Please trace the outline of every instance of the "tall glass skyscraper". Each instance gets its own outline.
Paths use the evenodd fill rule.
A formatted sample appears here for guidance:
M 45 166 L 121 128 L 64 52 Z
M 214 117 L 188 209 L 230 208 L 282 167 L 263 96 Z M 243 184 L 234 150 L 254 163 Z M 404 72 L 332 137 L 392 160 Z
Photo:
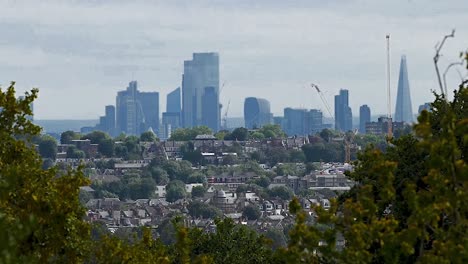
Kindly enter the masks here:
M 178 87 L 167 95 L 166 108 L 166 112 L 171 113 L 180 113 L 181 111 L 181 92 L 180 87 Z
M 202 96 L 202 102 L 201 106 L 202 110 L 202 120 L 201 125 L 209 127 L 213 132 L 219 131 L 219 127 L 220 123 L 218 117 L 219 119 L 219 107 L 218 96 L 216 91 L 214 87 L 205 87 L 204 92 Z
M 362 105 L 360 108 L 359 118 L 360 118 L 359 128 L 359 132 L 364 134 L 366 131 L 366 123 L 370 122 L 371 118 L 371 113 L 370 108 L 366 105 Z
M 219 128 L 213 132 L 215 132 L 219 129 L 220 125 L 219 96 L 219 55 L 216 53 L 194 53 L 192 60 L 184 61 L 184 71 L 182 81 L 182 121 L 184 127 L 191 127 L 201 125 L 204 123 L 217 124 L 214 128 Z M 210 114 L 209 117 L 203 117 L 202 99 L 206 87 L 212 87 L 217 104 L 217 110 Z
M 402 55 L 401 59 L 399 77 L 398 84 L 397 97 L 395 110 L 394 121 L 397 122 L 404 122 L 409 123 L 413 122 L 413 117 L 411 100 L 409 82 L 407 69 L 406 56 Z
M 341 89 L 338 96 L 337 94 L 335 97 L 335 129 L 341 131 L 347 131 L 352 130 L 353 125 L 352 122 L 352 111 L 350 107 L 349 106 L 349 94 L 348 90 L 342 89 Z
M 157 131 L 159 128 L 159 93 L 155 92 L 139 92 L 137 88 L 137 82 L 132 80 L 127 88 L 127 90 L 118 92 L 116 100 L 116 121 L 117 133 L 125 133 L 129 135 L 138 135 L 150 128 Z
M 258 128 L 262 127 L 264 125 L 273 123 L 273 116 L 270 109 L 270 104 L 268 100 L 261 98 L 249 97 L 244 100 L 244 115 L 245 127 L 249 129 Z

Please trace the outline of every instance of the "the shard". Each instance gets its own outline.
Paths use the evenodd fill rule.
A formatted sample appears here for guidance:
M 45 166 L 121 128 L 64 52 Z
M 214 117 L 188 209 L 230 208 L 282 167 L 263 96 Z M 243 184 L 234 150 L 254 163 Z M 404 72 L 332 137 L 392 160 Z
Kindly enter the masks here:
M 396 105 L 394 119 L 394 121 L 399 122 L 404 122 L 409 123 L 413 122 L 413 117 L 411 100 L 409 83 L 408 78 L 407 66 L 406 61 L 406 56 L 402 55 L 401 59 L 398 86 Z

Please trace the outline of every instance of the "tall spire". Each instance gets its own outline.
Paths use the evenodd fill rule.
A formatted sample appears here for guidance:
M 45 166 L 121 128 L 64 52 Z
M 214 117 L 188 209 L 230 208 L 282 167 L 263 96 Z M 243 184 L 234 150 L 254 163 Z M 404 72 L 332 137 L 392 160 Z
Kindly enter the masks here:
M 411 100 L 407 68 L 406 60 L 406 56 L 404 54 L 401 58 L 398 86 L 396 105 L 394 119 L 397 122 L 404 122 L 409 123 L 413 122 L 413 117 Z

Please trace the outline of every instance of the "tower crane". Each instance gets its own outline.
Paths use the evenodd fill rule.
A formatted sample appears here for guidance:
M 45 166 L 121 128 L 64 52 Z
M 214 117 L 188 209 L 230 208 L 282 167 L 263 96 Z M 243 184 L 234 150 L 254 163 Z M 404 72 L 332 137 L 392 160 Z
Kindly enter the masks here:
M 230 104 L 230 100 L 229 100 L 227 105 L 225 113 L 224 113 L 222 121 L 223 121 L 223 128 L 226 129 L 227 129 L 227 117 L 229 109 Z
M 352 133 L 351 135 L 347 136 L 346 135 L 344 136 L 345 152 L 345 161 L 346 163 L 350 163 L 351 159 L 351 148 L 355 147 L 354 144 L 354 139 L 358 131 L 356 128 Z
M 326 108 L 326 109 L 330 116 L 333 120 L 334 122 L 335 120 L 333 113 L 332 115 L 331 109 L 328 103 L 323 94 L 319 88 L 317 84 L 312 83 L 310 84 L 312 88 L 315 88 L 319 95 L 323 103 Z
M 387 57 L 387 112 L 388 110 L 387 117 L 387 136 L 388 140 L 392 138 L 393 134 L 392 128 L 393 126 L 392 116 L 391 109 L 391 102 L 390 85 L 391 87 L 390 80 L 390 35 L 386 35 Z
M 354 144 L 354 139 L 356 135 L 358 130 L 356 128 L 352 133 L 352 134 L 348 136 L 345 134 L 341 134 L 340 137 L 342 136 L 345 149 L 345 156 L 344 158 L 345 162 L 350 163 L 351 159 L 351 149 L 356 147 Z M 334 115 L 332 114 L 331 109 L 322 92 L 319 87 L 315 84 L 311 83 L 311 87 L 315 88 L 320 96 L 321 99 L 333 121 L 335 121 Z

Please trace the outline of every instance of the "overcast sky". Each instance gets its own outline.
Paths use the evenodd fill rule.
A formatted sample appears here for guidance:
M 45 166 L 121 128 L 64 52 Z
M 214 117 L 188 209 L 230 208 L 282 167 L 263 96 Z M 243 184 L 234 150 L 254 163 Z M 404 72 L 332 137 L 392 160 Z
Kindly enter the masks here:
M 220 53 L 221 83 L 226 82 L 220 98 L 225 106 L 230 99 L 229 116 L 243 116 L 243 100 L 250 95 L 269 99 L 274 115 L 282 115 L 284 107 L 324 108 L 317 93 L 307 85 L 312 82 L 319 84 L 326 93 L 327 100 L 333 108 L 333 97 L 342 87 L 350 91 L 350 104 L 356 117 L 359 113 L 359 105 L 368 104 L 373 114 L 386 113 L 385 34 L 391 34 L 392 107 L 394 109 L 400 56 L 406 53 L 414 113 L 423 102 L 432 100 L 431 90 L 438 89 L 432 60 L 435 44 L 452 29 L 456 28 L 456 38 L 449 40 L 443 50 L 442 65 L 458 60 L 459 52 L 468 49 L 468 0 L 391 0 L 387 1 L 365 0 L 256 0 L 210 0 L 124 1 L 109 0 L 13 1 L 0 0 L 0 83 L 3 88 L 11 81 L 16 81 L 19 93 L 36 86 L 40 89 L 39 98 L 35 104 L 35 114 L 37 119 L 96 119 L 103 114 L 105 105 L 114 104 L 117 91 L 125 89 L 129 81 L 136 79 L 142 91 L 160 91 L 160 112 L 165 111 L 166 94 L 180 85 L 184 60 L 191 59 L 192 53 L 214 51 Z M 448 84 L 455 88 L 460 79 L 459 74 L 454 70 L 448 73 Z

